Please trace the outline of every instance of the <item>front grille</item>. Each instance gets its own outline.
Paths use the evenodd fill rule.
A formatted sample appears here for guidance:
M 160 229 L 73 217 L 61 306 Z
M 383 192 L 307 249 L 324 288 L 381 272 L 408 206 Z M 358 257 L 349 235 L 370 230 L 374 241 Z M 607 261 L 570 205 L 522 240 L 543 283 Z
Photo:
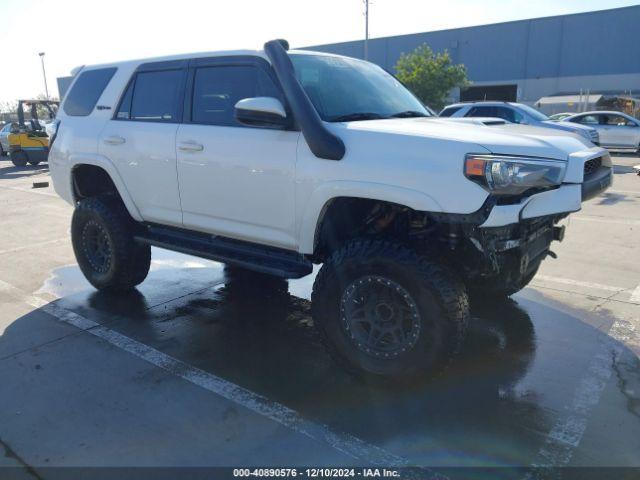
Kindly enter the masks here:
M 585 178 L 591 175 L 597 171 L 602 165 L 602 159 L 601 157 L 597 157 L 589 160 L 584 164 L 584 176 Z

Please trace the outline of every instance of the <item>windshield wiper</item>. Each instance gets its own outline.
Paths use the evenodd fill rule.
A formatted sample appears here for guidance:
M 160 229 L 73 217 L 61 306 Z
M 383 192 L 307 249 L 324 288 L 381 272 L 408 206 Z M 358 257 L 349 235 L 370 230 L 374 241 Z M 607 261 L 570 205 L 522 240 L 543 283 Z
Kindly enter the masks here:
M 430 116 L 422 112 L 409 110 L 390 115 L 390 118 L 404 118 L 421 117 L 425 117 Z
M 357 113 L 352 113 L 333 117 L 328 120 L 331 122 L 342 122 L 364 120 L 370 120 L 388 118 L 377 113 L 369 112 L 359 112 Z

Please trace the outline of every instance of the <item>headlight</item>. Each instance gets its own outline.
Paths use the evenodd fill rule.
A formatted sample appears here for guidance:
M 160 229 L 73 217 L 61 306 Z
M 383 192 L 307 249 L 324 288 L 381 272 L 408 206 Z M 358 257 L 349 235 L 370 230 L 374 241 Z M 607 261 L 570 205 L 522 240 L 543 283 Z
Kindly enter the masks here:
M 465 176 L 492 193 L 500 195 L 510 195 L 519 194 L 531 188 L 546 188 L 560 185 L 564 177 L 566 168 L 566 162 L 557 160 L 493 155 L 480 155 L 468 154 L 465 159 Z

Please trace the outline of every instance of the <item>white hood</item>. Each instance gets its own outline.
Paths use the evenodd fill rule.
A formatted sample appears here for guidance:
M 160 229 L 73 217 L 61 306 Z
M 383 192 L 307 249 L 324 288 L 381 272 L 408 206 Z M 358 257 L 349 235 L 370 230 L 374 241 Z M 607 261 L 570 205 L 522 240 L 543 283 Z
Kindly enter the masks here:
M 525 155 L 562 160 L 567 160 L 571 153 L 591 148 L 593 145 L 579 135 L 554 129 L 513 124 L 495 125 L 487 126 L 428 117 L 428 118 L 393 119 L 358 121 L 331 125 L 341 125 L 350 130 L 355 130 L 402 135 L 418 136 L 474 144 L 485 148 L 494 154 L 517 155 Z

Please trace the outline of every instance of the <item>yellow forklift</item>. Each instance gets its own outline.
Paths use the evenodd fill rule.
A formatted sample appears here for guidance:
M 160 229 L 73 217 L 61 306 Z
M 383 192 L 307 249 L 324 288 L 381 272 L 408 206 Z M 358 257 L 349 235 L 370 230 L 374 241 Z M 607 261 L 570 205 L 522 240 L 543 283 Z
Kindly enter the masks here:
M 8 138 L 11 160 L 15 166 L 24 166 L 28 163 L 34 165 L 47 160 L 49 148 L 49 139 L 44 127 L 39 120 L 38 107 L 46 111 L 50 121 L 54 120 L 60 102 L 49 100 L 19 100 L 18 105 L 18 123 L 13 126 Z M 30 112 L 30 119 L 25 121 L 25 108 L 29 108 Z

